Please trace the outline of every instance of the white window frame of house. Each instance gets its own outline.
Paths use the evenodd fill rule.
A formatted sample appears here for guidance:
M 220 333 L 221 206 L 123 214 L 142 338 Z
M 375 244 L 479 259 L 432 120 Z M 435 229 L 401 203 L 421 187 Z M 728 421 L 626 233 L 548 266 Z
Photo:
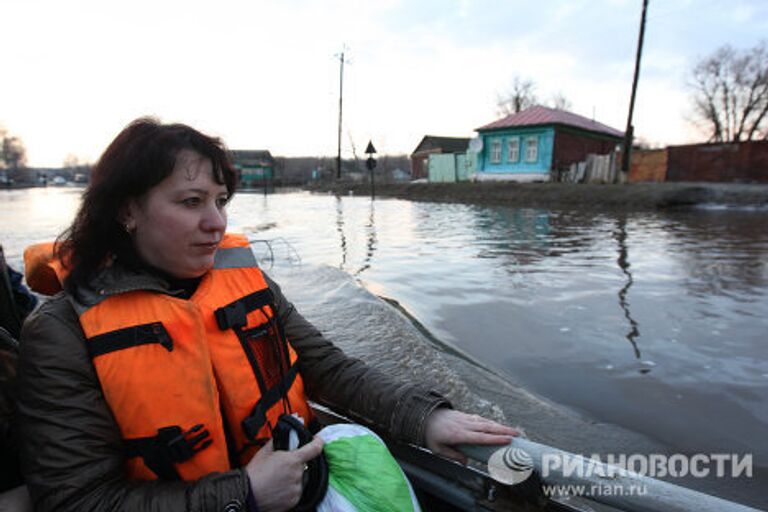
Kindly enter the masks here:
M 499 138 L 491 139 L 490 158 L 490 162 L 496 164 L 501 162 L 501 158 L 502 146 L 501 140 Z
M 526 138 L 525 154 L 526 162 L 536 162 L 538 159 L 538 136 L 531 136 Z
M 516 136 L 508 138 L 508 152 L 507 159 L 509 163 L 517 163 L 520 159 L 520 137 Z

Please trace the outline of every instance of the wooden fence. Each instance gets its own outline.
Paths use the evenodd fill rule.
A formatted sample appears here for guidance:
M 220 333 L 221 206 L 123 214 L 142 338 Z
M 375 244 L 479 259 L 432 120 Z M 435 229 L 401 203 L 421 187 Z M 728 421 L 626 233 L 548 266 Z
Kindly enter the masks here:
M 585 161 L 576 163 L 570 165 L 569 169 L 560 175 L 560 181 L 568 183 L 622 183 L 626 180 L 618 167 L 617 154 L 615 152 L 605 155 L 588 154 Z

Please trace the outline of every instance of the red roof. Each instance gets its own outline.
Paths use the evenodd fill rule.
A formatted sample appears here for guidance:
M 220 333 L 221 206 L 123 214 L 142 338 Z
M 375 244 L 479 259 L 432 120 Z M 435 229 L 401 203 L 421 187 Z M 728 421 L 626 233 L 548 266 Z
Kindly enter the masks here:
M 478 128 L 477 131 L 491 130 L 514 127 L 533 126 L 555 124 L 571 126 L 585 130 L 607 134 L 619 138 L 624 138 L 624 133 L 606 125 L 573 113 L 567 111 L 536 105 L 517 113 L 511 114 L 503 118 Z

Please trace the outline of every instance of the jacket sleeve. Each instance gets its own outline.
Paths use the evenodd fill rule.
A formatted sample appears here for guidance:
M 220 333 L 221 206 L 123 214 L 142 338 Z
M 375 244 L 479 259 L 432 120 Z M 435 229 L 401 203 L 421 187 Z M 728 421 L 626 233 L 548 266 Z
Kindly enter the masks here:
M 275 297 L 277 313 L 288 339 L 298 354 L 299 371 L 304 380 L 306 392 L 311 399 L 349 416 L 354 420 L 385 431 L 397 439 L 408 442 L 423 445 L 425 421 L 436 407 L 450 407 L 450 403 L 438 393 L 423 385 L 400 383 L 378 370 L 368 366 L 360 360 L 346 356 L 343 351 L 327 340 L 312 324 L 307 321 L 285 297 L 276 283 L 267 277 L 267 282 Z
M 39 308 L 26 322 L 22 331 L 17 387 L 18 421 L 22 467 L 36 510 L 43 511 L 226 511 L 244 510 L 248 491 L 248 480 L 243 470 L 212 474 L 194 482 L 129 482 L 123 474 L 124 460 L 120 432 L 102 393 L 97 376 L 87 354 L 83 334 L 74 312 L 61 294 Z

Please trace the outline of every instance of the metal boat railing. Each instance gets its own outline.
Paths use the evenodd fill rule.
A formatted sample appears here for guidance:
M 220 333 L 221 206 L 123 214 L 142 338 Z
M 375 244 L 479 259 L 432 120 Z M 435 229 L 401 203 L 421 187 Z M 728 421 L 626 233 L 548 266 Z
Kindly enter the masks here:
M 397 442 L 382 436 L 403 470 L 408 476 L 422 501 L 423 509 L 469 511 L 483 510 L 567 512 L 603 510 L 617 510 L 629 512 L 760 512 L 755 509 L 681 486 L 639 474 L 522 438 L 515 438 L 509 446 L 463 445 L 457 448 L 472 460 L 466 466 L 440 457 L 425 449 Z M 507 449 L 520 449 L 529 455 L 533 471 L 530 477 L 514 485 L 508 485 L 493 478 L 486 467 L 495 452 Z M 548 467 L 545 472 L 542 462 L 547 457 L 580 462 L 590 467 L 590 471 L 565 474 L 562 467 Z M 345 422 L 350 420 L 324 407 L 312 404 L 322 424 Z M 564 490 L 587 490 L 582 495 L 545 494 L 546 487 Z M 611 487 L 611 493 L 590 493 L 589 489 Z M 430 500 L 438 503 L 430 507 Z
M 522 438 L 515 438 L 509 446 L 523 450 L 531 457 L 534 471 L 539 474 L 543 485 L 564 489 L 601 489 L 610 488 L 610 492 L 600 492 L 584 495 L 586 500 L 604 504 L 620 510 L 631 512 L 760 512 L 755 509 L 671 483 L 636 473 Z M 476 460 L 487 461 L 500 447 L 473 445 L 467 445 L 460 448 L 463 453 Z M 566 475 L 563 469 L 565 465 L 549 464 L 545 473 L 542 462 L 547 457 L 551 460 L 563 460 L 572 461 L 571 468 L 579 466 L 589 471 L 570 471 Z M 642 493 L 636 492 L 642 488 Z

